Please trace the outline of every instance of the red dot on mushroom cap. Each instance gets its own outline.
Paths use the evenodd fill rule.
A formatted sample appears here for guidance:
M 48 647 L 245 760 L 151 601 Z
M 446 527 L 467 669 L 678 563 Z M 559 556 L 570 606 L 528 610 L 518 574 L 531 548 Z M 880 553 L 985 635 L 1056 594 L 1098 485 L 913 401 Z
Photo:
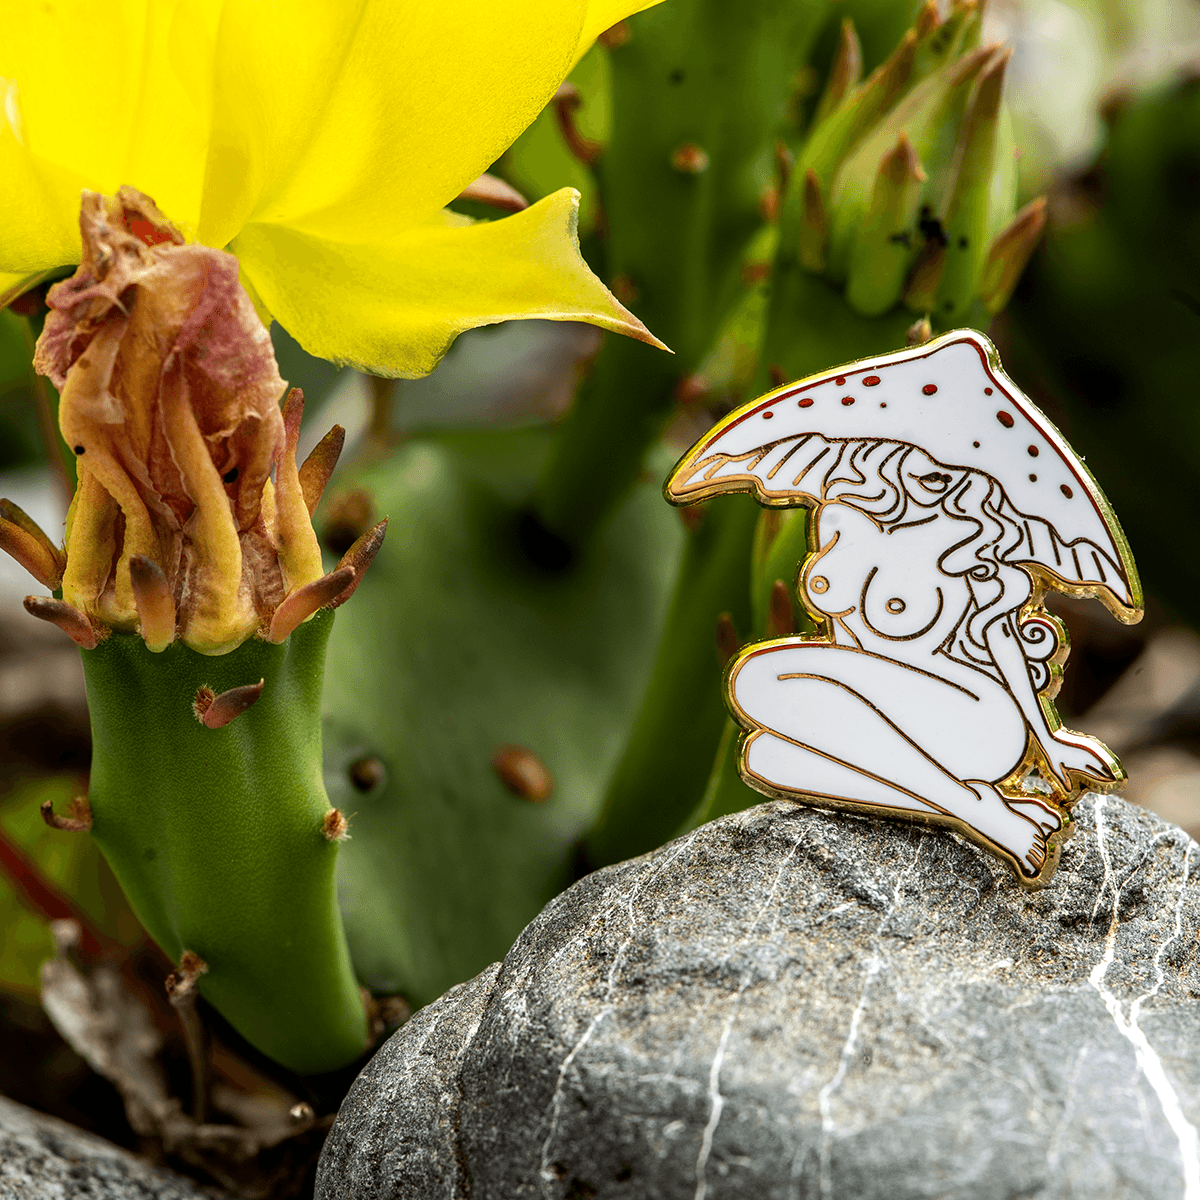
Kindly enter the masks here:
M 996 415 L 1001 424 L 1007 428 L 1012 428 L 1014 424 L 1014 418 L 1007 412 L 1003 411 L 999 411 Z
M 1060 490 L 1065 497 L 1069 499 L 1073 497 L 1073 490 L 1067 485 L 1060 485 Z
M 870 387 L 878 385 L 881 381 L 879 376 L 872 375 L 864 378 L 862 382 L 864 386 Z
M 1028 454 L 1032 457 L 1039 457 L 1039 448 L 1035 445 L 1030 445 L 1027 449 Z
M 839 376 L 835 378 L 835 383 L 838 387 L 844 385 L 846 380 L 844 376 Z
M 928 395 L 932 395 L 936 393 L 938 389 L 936 384 L 925 384 L 922 389 L 923 394 Z
M 985 387 L 984 391 L 987 396 L 993 394 L 993 389 L 990 387 Z
M 855 404 L 855 398 L 852 396 L 847 396 L 842 398 L 841 403 L 844 406 L 849 406 Z
M 813 399 L 807 397 L 800 399 L 799 406 L 803 408 L 811 407 L 813 404 Z
M 774 414 L 773 412 L 768 410 L 769 411 L 764 411 L 762 415 L 764 419 L 769 419 L 773 418 Z
M 1036 474 L 1030 474 L 1028 479 L 1032 482 L 1036 482 L 1038 478 Z

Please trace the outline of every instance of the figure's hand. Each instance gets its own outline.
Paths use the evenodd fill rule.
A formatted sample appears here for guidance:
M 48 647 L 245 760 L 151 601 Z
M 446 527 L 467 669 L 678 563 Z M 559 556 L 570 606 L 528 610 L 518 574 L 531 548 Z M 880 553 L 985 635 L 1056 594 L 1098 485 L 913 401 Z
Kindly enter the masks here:
M 1075 785 L 1071 775 L 1081 777 L 1080 782 L 1111 786 L 1119 781 L 1121 776 L 1114 760 L 1101 743 L 1083 735 L 1061 729 L 1054 737 L 1052 745 L 1043 747 L 1053 769 L 1061 782 L 1070 790 Z

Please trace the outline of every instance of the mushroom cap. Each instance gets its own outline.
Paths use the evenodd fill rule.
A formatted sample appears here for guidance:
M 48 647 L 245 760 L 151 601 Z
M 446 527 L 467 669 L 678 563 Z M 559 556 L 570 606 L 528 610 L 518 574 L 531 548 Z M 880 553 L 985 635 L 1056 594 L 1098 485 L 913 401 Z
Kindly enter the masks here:
M 803 440 L 814 435 L 831 442 L 875 438 L 913 445 L 947 468 L 979 471 L 995 479 L 1019 514 L 1050 526 L 1051 537 L 1029 534 L 1027 548 L 1012 559 L 1030 568 L 1047 586 L 1100 599 L 1121 620 L 1130 624 L 1142 618 L 1143 598 L 1136 567 L 1117 518 L 1087 467 L 1049 420 L 1003 372 L 994 344 L 979 331 L 955 330 L 919 346 L 862 360 L 783 386 L 729 414 L 682 457 L 663 488 L 672 504 L 690 504 L 725 491 L 752 491 L 761 504 L 776 506 L 819 503 L 821 498 L 802 486 L 803 470 L 780 469 Z

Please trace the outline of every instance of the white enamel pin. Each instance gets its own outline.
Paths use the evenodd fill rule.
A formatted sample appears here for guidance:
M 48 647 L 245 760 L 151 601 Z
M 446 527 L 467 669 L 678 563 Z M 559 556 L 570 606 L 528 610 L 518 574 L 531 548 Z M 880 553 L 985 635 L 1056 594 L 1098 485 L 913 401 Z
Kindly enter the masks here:
M 809 554 L 798 567 L 797 590 L 818 632 L 749 644 L 729 662 L 726 701 L 744 730 L 738 763 L 745 782 L 770 796 L 950 826 L 1008 863 L 1027 888 L 1046 884 L 1057 866 L 1060 845 L 1072 832 L 1070 808 L 1085 790 L 1112 791 L 1126 780 L 1117 758 L 1097 739 L 1063 728 L 1053 703 L 1069 648 L 1065 629 L 1042 605 L 1048 588 L 1098 599 L 1123 623 L 1141 620 L 1142 592 L 1132 557 L 1116 518 L 1089 471 L 1056 429 L 1004 374 L 993 344 L 978 331 L 958 330 L 911 349 L 857 362 L 777 389 L 727 416 L 683 457 L 666 484 L 667 499 L 682 506 L 727 492 L 750 492 L 766 507 L 806 506 Z

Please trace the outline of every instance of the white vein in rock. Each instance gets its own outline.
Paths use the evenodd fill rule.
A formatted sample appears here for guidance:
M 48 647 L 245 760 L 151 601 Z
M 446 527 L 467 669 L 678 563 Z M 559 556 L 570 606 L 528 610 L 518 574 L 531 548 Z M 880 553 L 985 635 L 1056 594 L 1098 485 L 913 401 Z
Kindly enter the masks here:
M 591 1038 L 600 1022 L 613 1011 L 612 1000 L 618 974 L 633 939 L 637 922 L 634 907 L 636 899 L 644 885 L 661 874 L 688 849 L 695 836 L 695 831 L 677 846 L 675 852 L 651 872 L 643 872 L 625 896 L 629 924 L 626 936 L 615 954 L 607 979 L 605 995 L 601 1009 L 594 1015 L 583 1033 L 564 1059 L 559 1071 L 554 1092 L 551 1100 L 549 1130 L 542 1147 L 540 1173 L 543 1196 L 549 1196 L 547 1189 L 556 1179 L 551 1162 L 551 1147 L 558 1130 L 562 1107 L 564 1086 L 568 1071 L 578 1055 Z M 572 943 L 582 940 L 582 935 L 576 935 Z M 614 911 L 615 903 L 605 911 Z
M 595 1014 L 582 1035 L 564 1059 L 560 1069 L 552 1102 L 552 1114 L 549 1133 L 542 1147 L 540 1170 L 543 1195 L 548 1195 L 547 1186 L 555 1180 L 556 1176 L 550 1161 L 550 1148 L 557 1130 L 562 1104 L 563 1085 L 568 1071 L 576 1057 L 590 1039 L 599 1023 L 613 1010 L 609 1007 L 605 1007 Z
M 859 1026 L 867 1005 L 871 983 L 878 974 L 882 966 L 882 958 L 875 952 L 868 962 L 858 1001 L 852 1015 L 847 1036 L 843 1046 L 835 1074 L 822 1088 L 818 1095 L 818 1104 L 821 1117 L 822 1137 L 820 1152 L 820 1192 L 823 1200 L 832 1196 L 831 1165 L 832 1143 L 836 1127 L 832 1114 L 831 1098 L 842 1083 L 855 1053 Z
M 1101 890 L 1111 885 L 1113 893 L 1112 917 L 1106 938 L 1104 952 L 1089 974 L 1088 982 L 1099 994 L 1119 1033 L 1133 1045 L 1138 1066 L 1160 1103 L 1165 1119 L 1178 1141 L 1184 1180 L 1183 1200 L 1200 1200 L 1200 1135 L 1184 1113 L 1178 1094 L 1167 1076 L 1164 1065 L 1138 1023 L 1142 1003 L 1157 993 L 1163 981 L 1162 956 L 1168 946 L 1182 933 L 1182 905 L 1190 868 L 1190 845 L 1185 849 L 1183 875 L 1175 915 L 1175 931 L 1159 948 L 1154 961 L 1157 980 L 1151 990 L 1134 1000 L 1127 1015 L 1123 1012 L 1119 998 L 1105 985 L 1105 978 L 1114 958 L 1121 891 L 1115 881 L 1105 839 L 1103 816 L 1105 798 L 1098 796 L 1095 808 L 1098 847 L 1104 864 L 1105 874 Z
M 703 1132 L 700 1150 L 698 1154 L 696 1170 L 697 1182 L 694 1200 L 705 1200 L 707 1187 L 706 1170 L 714 1134 L 724 1106 L 724 1100 L 719 1090 L 719 1077 L 730 1035 L 736 1015 L 736 1009 L 729 1014 L 725 1023 L 716 1054 L 711 1065 L 708 1087 L 710 1103 L 710 1116 Z

